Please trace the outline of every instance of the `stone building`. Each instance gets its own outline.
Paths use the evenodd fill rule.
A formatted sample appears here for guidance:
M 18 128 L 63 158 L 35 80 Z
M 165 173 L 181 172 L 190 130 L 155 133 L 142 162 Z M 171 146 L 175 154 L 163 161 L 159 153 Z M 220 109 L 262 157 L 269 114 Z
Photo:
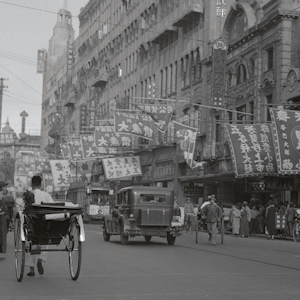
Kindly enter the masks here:
M 298 38 L 298 18 L 299 10 L 295 1 L 272 1 L 164 0 L 124 1 L 90 0 L 79 14 L 79 35 L 75 40 L 71 14 L 65 10 L 60 10 L 46 56 L 44 74 L 44 85 L 42 111 L 42 149 L 49 145 L 56 147 L 58 139 L 49 137 L 48 133 L 55 126 L 59 139 L 76 137 L 85 132 L 93 132 L 95 127 L 112 120 L 116 109 L 134 109 L 133 103 L 173 103 L 176 111 L 172 119 L 198 129 L 197 145 L 195 151 L 195 160 L 203 163 L 201 168 L 191 169 L 177 153 L 172 123 L 165 135 L 157 132 L 155 140 L 135 139 L 132 151 L 140 156 L 143 175 L 132 180 L 132 184 L 163 186 L 174 188 L 179 204 L 184 204 L 184 197 L 191 196 L 194 202 L 200 202 L 213 192 L 217 198 L 227 202 L 234 202 L 258 198 L 265 201 L 272 196 L 281 201 L 299 197 L 294 190 L 265 190 L 259 194 L 250 189 L 252 183 L 260 182 L 266 178 L 235 179 L 228 142 L 223 124 L 266 122 L 270 120 L 267 107 L 274 105 L 295 105 L 299 100 L 297 84 L 299 79 Z M 220 45 L 227 50 L 217 69 L 216 51 Z M 218 79 L 223 76 L 220 66 L 226 74 L 226 81 Z M 221 89 L 219 96 L 215 98 L 216 92 Z

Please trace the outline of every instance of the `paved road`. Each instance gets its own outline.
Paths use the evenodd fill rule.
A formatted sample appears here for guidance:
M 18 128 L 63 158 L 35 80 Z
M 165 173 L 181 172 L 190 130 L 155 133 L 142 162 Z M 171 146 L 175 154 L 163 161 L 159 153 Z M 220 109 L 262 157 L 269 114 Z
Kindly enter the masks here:
M 41 276 L 37 274 L 34 278 L 25 276 L 21 283 L 17 282 L 14 271 L 13 235 L 9 232 L 7 253 L 0 255 L 7 258 L 0 262 L 0 300 L 36 300 L 65 299 L 75 300 L 80 299 L 172 299 L 270 299 L 286 300 L 299 298 L 300 290 L 300 244 L 285 240 L 268 240 L 260 238 L 236 238 L 225 234 L 224 244 L 215 246 L 209 244 L 205 233 L 199 233 L 199 243 L 195 244 L 195 236 L 185 233 L 177 239 L 174 246 L 167 245 L 166 240 L 154 237 L 150 244 L 146 244 L 143 238 L 139 237 L 130 240 L 127 246 L 120 245 L 118 236 L 112 237 L 110 242 L 103 241 L 100 225 L 87 224 L 85 228 L 86 232 L 86 241 L 83 246 L 83 254 L 82 269 L 78 280 L 73 282 L 69 276 L 67 254 L 63 252 L 53 252 L 49 254 L 49 259 L 45 266 L 45 274 Z

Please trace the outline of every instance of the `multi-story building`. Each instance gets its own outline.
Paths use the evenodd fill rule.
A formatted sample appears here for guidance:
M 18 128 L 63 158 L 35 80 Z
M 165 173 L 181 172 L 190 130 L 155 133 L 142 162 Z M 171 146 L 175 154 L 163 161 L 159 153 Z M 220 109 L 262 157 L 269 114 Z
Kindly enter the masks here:
M 60 136 L 76 137 L 84 132 L 92 131 L 105 120 L 113 119 L 115 109 L 134 109 L 133 103 L 174 103 L 175 109 L 174 120 L 198 129 L 195 159 L 206 163 L 203 168 L 191 169 L 177 153 L 172 123 L 165 134 L 157 132 L 156 138 L 152 141 L 136 139 L 132 150 L 140 155 L 143 175 L 133 179 L 133 184 L 141 184 L 174 187 L 179 204 L 183 204 L 185 196 L 190 196 L 195 201 L 200 201 L 212 192 L 220 199 L 229 202 L 274 196 L 281 201 L 299 197 L 297 191 L 272 189 L 258 194 L 247 188 L 252 181 L 247 179 L 235 179 L 231 156 L 223 124 L 227 123 L 264 122 L 270 120 L 266 106 L 297 102 L 298 63 L 297 57 L 298 45 L 297 33 L 299 9 L 294 1 L 258 1 L 164 0 L 126 1 L 90 0 L 79 14 L 79 35 L 75 40 L 70 12 L 60 10 L 46 56 L 44 74 L 44 86 L 42 110 L 42 148 L 57 143 L 47 134 L 54 126 Z M 220 62 L 227 78 L 226 82 L 218 80 L 222 75 L 213 51 L 217 40 L 227 52 Z M 222 89 L 220 104 L 214 103 L 215 92 Z

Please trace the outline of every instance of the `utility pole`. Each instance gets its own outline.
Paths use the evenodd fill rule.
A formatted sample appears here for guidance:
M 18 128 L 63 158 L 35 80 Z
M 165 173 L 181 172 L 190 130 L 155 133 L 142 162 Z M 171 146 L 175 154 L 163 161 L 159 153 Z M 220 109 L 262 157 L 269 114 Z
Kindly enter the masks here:
M 3 92 L 4 86 L 3 82 L 4 80 L 2 77 L 0 80 L 0 131 L 1 133 L 2 121 L 2 110 L 3 96 Z

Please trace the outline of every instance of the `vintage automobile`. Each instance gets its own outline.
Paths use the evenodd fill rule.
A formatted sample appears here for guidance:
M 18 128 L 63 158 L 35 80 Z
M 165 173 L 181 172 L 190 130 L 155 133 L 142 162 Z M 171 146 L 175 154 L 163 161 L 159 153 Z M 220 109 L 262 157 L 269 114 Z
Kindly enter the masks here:
M 109 242 L 111 235 L 120 235 L 120 240 L 123 245 L 128 244 L 128 239 L 137 236 L 144 236 L 146 242 L 150 242 L 152 236 L 157 236 L 166 238 L 169 245 L 174 245 L 177 236 L 181 235 L 183 227 L 180 221 L 180 216 L 176 216 L 174 208 L 174 195 L 171 189 L 166 188 L 139 186 L 132 186 L 123 188 L 118 192 L 116 202 L 110 214 L 104 216 L 103 225 L 103 239 Z

